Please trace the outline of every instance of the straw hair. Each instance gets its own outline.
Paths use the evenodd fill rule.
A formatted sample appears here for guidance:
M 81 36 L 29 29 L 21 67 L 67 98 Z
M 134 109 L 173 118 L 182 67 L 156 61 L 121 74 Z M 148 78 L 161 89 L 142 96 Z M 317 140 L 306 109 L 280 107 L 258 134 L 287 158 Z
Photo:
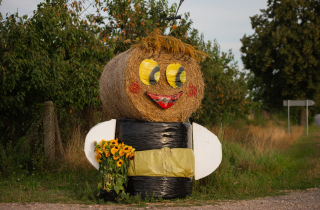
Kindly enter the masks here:
M 200 105 L 204 91 L 204 85 L 200 68 L 195 59 L 191 56 L 182 51 L 171 52 L 161 47 L 159 49 L 149 50 L 136 46 L 112 59 L 105 67 L 100 80 L 100 91 L 101 99 L 105 113 L 111 118 L 116 119 L 125 118 L 156 122 L 184 122 Z M 157 62 L 160 68 L 160 79 L 155 85 L 146 85 L 140 80 L 139 73 L 139 67 L 141 62 L 146 59 L 151 59 Z M 166 79 L 166 69 L 168 65 L 174 63 L 179 63 L 184 67 L 186 74 L 186 82 L 182 87 L 174 88 L 170 86 Z M 147 93 L 166 95 L 173 95 L 177 94 L 183 90 L 181 97 L 177 100 L 173 106 L 167 109 L 163 109 L 150 98 Z M 132 92 L 132 86 L 137 88 Z
M 203 60 L 204 58 L 209 57 L 207 54 L 202 51 L 198 50 L 198 48 L 188 44 L 184 43 L 179 39 L 176 38 L 172 36 L 165 36 L 161 35 L 162 32 L 160 28 L 158 28 L 151 32 L 149 36 L 141 38 L 142 39 L 137 38 L 136 42 L 138 42 L 137 44 L 132 46 L 131 49 L 139 48 L 146 51 L 151 51 L 158 50 L 162 49 L 169 53 L 181 53 L 191 57 L 195 59 L 199 62 Z

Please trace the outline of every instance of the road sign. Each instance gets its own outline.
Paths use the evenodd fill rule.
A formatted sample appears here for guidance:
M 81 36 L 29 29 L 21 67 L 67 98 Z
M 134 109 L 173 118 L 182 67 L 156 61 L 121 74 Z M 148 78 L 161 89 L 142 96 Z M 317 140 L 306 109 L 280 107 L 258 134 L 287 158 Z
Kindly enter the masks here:
M 307 106 L 312 106 L 316 103 L 312 100 L 290 100 L 289 105 L 290 106 L 304 106 L 309 105 Z M 288 106 L 288 100 L 283 100 L 283 106 Z
M 312 106 L 316 103 L 312 100 L 284 100 L 283 102 L 283 106 L 288 106 L 288 133 L 290 133 L 290 106 L 306 106 L 306 118 L 307 132 L 307 136 L 308 134 L 308 106 Z

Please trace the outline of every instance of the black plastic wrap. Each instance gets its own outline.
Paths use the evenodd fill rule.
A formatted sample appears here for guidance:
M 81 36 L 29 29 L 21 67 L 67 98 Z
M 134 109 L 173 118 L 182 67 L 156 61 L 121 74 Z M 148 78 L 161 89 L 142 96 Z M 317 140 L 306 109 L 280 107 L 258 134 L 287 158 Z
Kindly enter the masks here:
M 192 178 L 184 177 L 159 177 L 139 176 L 133 176 L 129 177 L 129 181 L 127 186 L 127 190 L 131 195 L 135 195 L 140 194 L 142 198 L 146 198 L 146 192 L 150 197 L 154 193 L 155 197 L 170 198 L 184 198 L 187 196 L 192 194 Z
M 188 148 L 188 130 L 191 126 L 189 124 L 179 123 L 153 122 L 148 122 L 131 119 L 121 119 L 117 120 L 116 133 L 116 137 L 122 142 L 133 147 L 138 151 L 150 150 L 155 149 L 160 149 L 165 147 L 174 148 Z M 133 195 L 141 194 L 142 199 L 146 196 L 146 192 L 150 197 L 154 192 L 156 197 L 169 198 L 183 198 L 192 194 L 192 179 L 187 177 L 162 177 L 140 176 L 129 177 L 128 185 L 126 191 Z
M 116 137 L 122 142 L 133 147 L 138 151 L 157 149 L 160 149 L 165 147 L 174 148 L 188 148 L 188 128 L 190 127 L 188 124 L 180 123 L 150 122 L 140 121 L 132 119 L 121 119 L 117 121 Z

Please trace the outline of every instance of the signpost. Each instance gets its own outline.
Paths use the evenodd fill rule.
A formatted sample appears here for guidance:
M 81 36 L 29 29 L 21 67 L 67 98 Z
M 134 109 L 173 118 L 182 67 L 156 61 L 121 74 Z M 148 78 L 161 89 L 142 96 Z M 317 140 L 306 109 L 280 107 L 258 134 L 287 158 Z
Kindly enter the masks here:
M 307 132 L 307 136 L 308 134 L 308 106 L 312 106 L 316 103 L 312 100 L 284 100 L 283 102 L 283 106 L 288 106 L 288 133 L 290 133 L 290 106 L 306 106 L 306 118 Z

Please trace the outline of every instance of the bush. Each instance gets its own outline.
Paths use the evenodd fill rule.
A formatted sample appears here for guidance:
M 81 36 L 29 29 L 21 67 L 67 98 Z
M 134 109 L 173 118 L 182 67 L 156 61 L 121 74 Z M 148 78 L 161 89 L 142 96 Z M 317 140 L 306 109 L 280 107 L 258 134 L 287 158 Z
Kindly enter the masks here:
M 45 165 L 45 160 L 43 152 L 43 145 L 37 144 L 36 143 L 32 149 L 26 137 L 22 137 L 15 144 L 11 141 L 4 145 L 0 143 L 0 176 L 9 176 L 17 174 L 28 174 L 37 169 L 42 169 Z

